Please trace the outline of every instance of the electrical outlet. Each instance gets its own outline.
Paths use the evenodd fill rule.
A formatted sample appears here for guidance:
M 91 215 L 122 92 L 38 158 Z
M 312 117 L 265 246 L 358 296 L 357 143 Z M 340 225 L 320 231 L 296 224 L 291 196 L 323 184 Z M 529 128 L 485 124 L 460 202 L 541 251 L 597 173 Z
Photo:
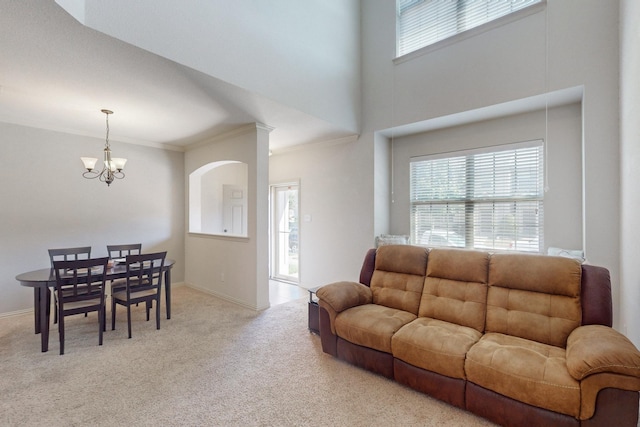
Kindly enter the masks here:
M 226 274 L 222 273 L 221 272 L 220 277 L 221 282 L 225 282 L 225 275 Z

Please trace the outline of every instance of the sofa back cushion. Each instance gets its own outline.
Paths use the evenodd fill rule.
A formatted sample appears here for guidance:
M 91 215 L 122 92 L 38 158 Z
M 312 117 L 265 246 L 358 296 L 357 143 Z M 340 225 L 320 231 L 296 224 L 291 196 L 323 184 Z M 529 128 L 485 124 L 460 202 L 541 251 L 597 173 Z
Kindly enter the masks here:
M 371 278 L 371 287 L 373 299 L 372 303 L 410 312 L 417 316 L 426 271 L 428 250 L 423 247 L 404 245 L 386 245 L 378 248 L 375 259 L 375 269 Z
M 581 324 L 581 264 L 576 260 L 567 258 L 538 255 L 510 254 L 495 254 L 490 257 L 489 270 L 489 285 L 487 303 L 486 332 L 496 332 L 528 339 L 555 346 L 564 348 L 569 334 Z
M 484 331 L 486 307 L 489 253 L 478 251 L 451 249 L 432 249 L 429 254 L 426 277 L 420 304 L 419 316 L 432 318 L 472 328 L 480 332 Z

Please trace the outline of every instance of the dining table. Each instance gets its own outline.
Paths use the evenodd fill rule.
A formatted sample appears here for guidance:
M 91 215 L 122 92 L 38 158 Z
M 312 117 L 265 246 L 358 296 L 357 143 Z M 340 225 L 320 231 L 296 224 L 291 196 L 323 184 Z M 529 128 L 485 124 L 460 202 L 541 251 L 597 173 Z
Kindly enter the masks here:
M 55 271 L 51 268 L 45 268 L 22 273 L 16 276 L 16 280 L 23 286 L 34 288 L 34 309 L 35 333 L 41 335 L 41 352 L 48 352 L 51 297 L 51 288 L 56 288 L 56 280 Z M 167 319 L 171 319 L 171 270 L 175 262 L 174 260 L 166 259 L 162 268 L 162 273 L 164 273 L 165 299 L 166 303 L 166 315 Z M 122 263 L 116 263 L 106 269 L 105 280 L 108 282 L 118 279 L 126 278 L 127 274 L 126 264 Z

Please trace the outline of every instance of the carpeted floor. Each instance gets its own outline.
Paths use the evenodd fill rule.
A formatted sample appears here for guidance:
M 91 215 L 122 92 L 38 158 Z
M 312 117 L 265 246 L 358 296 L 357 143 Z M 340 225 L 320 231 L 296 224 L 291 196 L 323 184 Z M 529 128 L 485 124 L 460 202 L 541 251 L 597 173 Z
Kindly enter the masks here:
M 492 426 L 490 422 L 324 354 L 318 337 L 307 330 L 307 297 L 257 312 L 243 308 L 186 287 L 174 289 L 172 320 L 161 320 L 161 330 L 156 330 L 153 322 L 144 322 L 144 307 L 134 309 L 133 339 L 127 339 L 125 311 L 119 307 L 116 331 L 106 330 L 103 347 L 98 346 L 97 322 L 95 317 L 76 316 L 68 320 L 65 355 L 59 356 L 57 328 L 52 329 L 49 352 L 41 354 L 39 336 L 33 333 L 33 318 L 31 314 L 0 319 L 0 426 L 118 426 L 122 425 L 157 426 Z

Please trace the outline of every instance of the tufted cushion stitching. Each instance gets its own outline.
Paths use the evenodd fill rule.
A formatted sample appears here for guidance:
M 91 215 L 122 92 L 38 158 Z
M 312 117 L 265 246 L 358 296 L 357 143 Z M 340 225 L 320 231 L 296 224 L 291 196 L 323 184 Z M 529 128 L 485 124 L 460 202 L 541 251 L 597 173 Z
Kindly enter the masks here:
M 512 334 L 520 337 L 535 340 L 556 346 L 565 347 L 568 336 L 576 327 L 580 326 L 582 311 L 580 303 L 580 293 L 582 268 L 578 262 L 566 258 L 517 254 L 493 254 L 490 259 L 486 330 Z M 542 331 L 543 325 L 546 331 Z
M 418 315 L 422 317 L 428 317 L 449 322 L 476 329 L 480 332 L 484 330 L 487 290 L 486 285 L 482 283 L 459 281 L 436 277 L 426 277 Z

